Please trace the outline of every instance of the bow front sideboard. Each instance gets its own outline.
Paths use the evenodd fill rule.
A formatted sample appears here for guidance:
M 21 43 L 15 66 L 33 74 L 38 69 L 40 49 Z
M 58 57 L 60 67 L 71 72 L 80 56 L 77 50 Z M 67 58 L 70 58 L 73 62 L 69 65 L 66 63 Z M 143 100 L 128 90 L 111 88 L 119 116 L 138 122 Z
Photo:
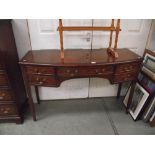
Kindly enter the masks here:
M 138 73 L 140 69 L 142 58 L 138 55 L 128 49 L 117 49 L 117 53 L 120 56 L 116 59 L 112 57 L 108 54 L 107 49 L 92 49 L 94 50 L 87 49 L 76 50 L 71 50 L 65 50 L 65 57 L 63 61 L 60 56 L 60 50 L 33 50 L 28 52 L 19 63 L 21 67 L 28 97 L 28 100 L 31 111 L 32 112 L 33 120 L 36 121 L 36 117 L 35 108 L 32 97 L 31 92 L 31 86 L 35 87 L 38 102 L 40 101 L 39 98 L 38 87 L 59 87 L 63 81 L 75 78 L 82 78 L 95 77 L 104 78 L 109 80 L 111 84 L 119 84 L 117 96 L 118 97 L 120 96 L 121 86 L 123 82 L 131 81 L 131 93 L 130 93 L 126 111 L 129 109 L 133 94 L 133 89 L 134 89 Z

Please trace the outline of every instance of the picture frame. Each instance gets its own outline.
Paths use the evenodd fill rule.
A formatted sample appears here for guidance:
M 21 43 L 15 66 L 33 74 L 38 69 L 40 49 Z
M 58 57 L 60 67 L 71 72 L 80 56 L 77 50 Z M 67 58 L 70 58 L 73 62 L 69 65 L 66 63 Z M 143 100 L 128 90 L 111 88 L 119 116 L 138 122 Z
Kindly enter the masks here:
M 135 87 L 132 101 L 129 111 L 130 114 L 134 120 L 138 120 L 137 119 L 141 111 L 145 104 L 147 99 L 148 99 L 149 95 L 149 93 L 138 83 L 137 82 Z M 131 86 L 128 90 L 126 95 L 123 101 L 123 103 L 127 108 L 127 105 L 128 101 L 131 88 Z
M 155 95 L 154 97 L 151 101 L 147 110 L 144 114 L 143 118 L 144 122 L 147 122 L 151 117 L 151 116 L 155 110 Z
M 151 55 L 148 53 L 146 53 L 144 57 L 142 71 L 148 75 L 148 76 L 154 80 L 155 80 L 155 57 Z

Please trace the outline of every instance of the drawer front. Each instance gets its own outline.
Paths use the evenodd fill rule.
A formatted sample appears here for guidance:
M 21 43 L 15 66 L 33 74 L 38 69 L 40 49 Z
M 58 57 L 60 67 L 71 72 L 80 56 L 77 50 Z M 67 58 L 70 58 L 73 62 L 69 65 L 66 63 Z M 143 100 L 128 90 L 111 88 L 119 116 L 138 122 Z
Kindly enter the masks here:
M 29 83 L 33 85 L 44 86 L 55 86 L 57 84 L 57 80 L 53 77 L 49 76 L 33 75 L 29 75 L 28 80 L 29 78 Z
M 8 84 L 8 79 L 6 74 L 0 74 L 0 86 L 7 86 Z
M 114 83 L 122 82 L 134 80 L 137 78 L 137 74 L 131 73 L 127 73 L 125 74 L 115 75 L 114 79 Z
M 110 74 L 114 73 L 113 72 L 113 67 L 111 66 L 102 66 L 104 67 L 98 66 L 100 67 L 66 67 L 58 69 L 58 76 L 65 77 L 78 77 L 83 76 L 84 78 L 84 76 L 88 77 L 89 76 L 100 76 Z
M 13 95 L 11 91 L 12 90 L 6 89 L 0 89 L 0 101 L 13 101 Z
M 139 71 L 140 67 L 140 63 L 129 63 L 127 64 L 121 64 L 117 66 L 116 70 L 116 74 L 124 73 L 129 72 L 135 72 Z
M 1 116 L 12 115 L 17 115 L 17 110 L 14 105 L 0 105 L 0 114 Z
M 39 66 L 28 66 L 26 67 L 26 71 L 28 74 L 32 74 L 39 75 L 46 74 L 53 75 L 55 72 L 53 67 Z

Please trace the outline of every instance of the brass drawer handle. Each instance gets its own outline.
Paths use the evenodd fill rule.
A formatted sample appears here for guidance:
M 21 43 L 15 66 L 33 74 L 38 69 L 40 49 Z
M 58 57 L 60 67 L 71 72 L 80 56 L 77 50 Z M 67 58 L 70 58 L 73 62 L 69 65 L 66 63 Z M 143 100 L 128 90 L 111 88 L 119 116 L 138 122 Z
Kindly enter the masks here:
M 8 114 L 8 111 L 6 110 L 2 113 L 7 114 Z
M 39 84 L 43 84 L 42 80 L 41 82 L 40 80 Z
M 2 96 L 0 96 L 1 101 L 3 99 L 5 98 Z
M 99 71 L 98 75 L 102 75 L 104 73 L 100 72 Z
M 67 73 L 70 73 L 70 70 L 66 70 Z
M 73 73 L 69 75 L 74 76 L 76 75 Z

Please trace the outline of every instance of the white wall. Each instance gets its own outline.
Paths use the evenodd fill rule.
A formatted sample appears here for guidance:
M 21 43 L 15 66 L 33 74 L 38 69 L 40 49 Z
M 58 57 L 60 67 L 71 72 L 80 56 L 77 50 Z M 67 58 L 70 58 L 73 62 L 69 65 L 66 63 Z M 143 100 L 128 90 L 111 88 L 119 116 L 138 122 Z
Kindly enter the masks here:
M 20 59 L 25 55 L 27 51 L 31 49 L 29 35 L 28 36 L 28 31 L 27 24 L 25 19 L 14 19 L 13 21 L 12 19 L 13 30 L 15 38 L 17 48 L 18 52 L 19 59 Z
M 109 81 L 105 79 L 95 78 L 88 78 L 84 79 L 76 79 L 64 81 L 59 88 L 39 88 L 41 99 L 49 100 L 50 99 L 58 99 L 79 98 L 93 97 L 112 96 L 116 96 L 117 90 L 117 85 L 110 85 Z M 119 47 L 125 47 L 129 48 L 133 50 L 140 55 L 142 55 L 146 44 L 151 23 L 151 20 L 122 20 L 122 31 L 120 35 L 119 42 Z M 32 19 L 28 20 L 29 24 L 31 44 L 32 44 L 32 49 L 40 49 L 59 48 L 59 41 L 58 34 L 56 30 L 57 24 L 55 21 L 49 20 L 38 20 Z M 19 19 L 13 21 L 13 25 L 16 43 L 20 58 L 31 48 L 30 45 L 26 20 L 17 20 Z M 87 35 L 89 38 L 88 32 L 77 34 L 77 32 L 70 34 L 66 34 L 66 47 L 75 47 L 75 46 L 87 48 L 90 47 L 90 43 L 87 39 Z M 94 36 L 96 42 L 92 43 L 94 47 L 100 47 L 107 36 L 107 32 L 105 35 L 96 33 Z M 86 20 L 80 23 L 80 25 L 84 24 L 91 25 L 90 20 Z M 102 20 L 95 20 L 95 25 L 102 25 Z M 69 22 L 66 21 L 67 25 Z M 125 93 L 125 91 L 122 92 Z
M 149 49 L 155 51 L 155 18 L 152 22 L 151 29 L 149 35 L 147 47 Z

